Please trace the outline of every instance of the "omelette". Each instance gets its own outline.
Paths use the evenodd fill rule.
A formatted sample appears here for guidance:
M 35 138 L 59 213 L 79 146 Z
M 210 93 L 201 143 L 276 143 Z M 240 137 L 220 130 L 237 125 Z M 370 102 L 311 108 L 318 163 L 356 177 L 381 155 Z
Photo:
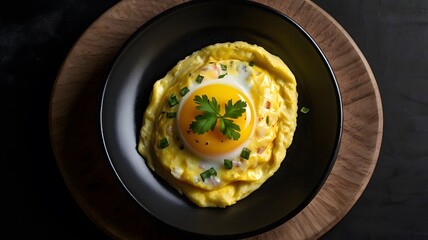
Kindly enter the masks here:
M 291 144 L 296 127 L 297 111 L 297 98 L 296 81 L 294 75 L 282 60 L 259 46 L 240 41 L 214 44 L 194 52 L 179 62 L 161 79 L 155 82 L 147 109 L 144 114 L 138 145 L 138 151 L 145 160 L 150 169 L 160 176 L 181 194 L 200 207 L 227 207 L 246 197 L 257 189 L 278 170 L 286 155 L 286 150 Z

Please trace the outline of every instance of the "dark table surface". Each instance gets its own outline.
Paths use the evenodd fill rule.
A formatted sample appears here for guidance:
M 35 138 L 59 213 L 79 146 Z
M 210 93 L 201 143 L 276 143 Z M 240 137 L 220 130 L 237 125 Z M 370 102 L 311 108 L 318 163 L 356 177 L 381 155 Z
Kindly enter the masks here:
M 65 185 L 54 158 L 49 137 L 48 116 L 50 96 L 57 73 L 71 47 L 86 28 L 107 9 L 115 4 L 116 0 L 25 0 L 21 1 L 1 1 L 0 6 L 0 83 L 2 111 L 1 190 L 2 195 L 0 205 L 3 223 L 0 228 L 0 239 L 109 239 L 106 235 L 91 222 L 77 205 Z M 342 25 L 355 41 L 371 65 L 380 89 L 384 113 L 384 132 L 381 152 L 375 171 L 364 193 L 347 215 L 330 231 L 321 238 L 326 239 L 428 239 L 428 0 L 316 0 L 315 2 L 325 10 Z

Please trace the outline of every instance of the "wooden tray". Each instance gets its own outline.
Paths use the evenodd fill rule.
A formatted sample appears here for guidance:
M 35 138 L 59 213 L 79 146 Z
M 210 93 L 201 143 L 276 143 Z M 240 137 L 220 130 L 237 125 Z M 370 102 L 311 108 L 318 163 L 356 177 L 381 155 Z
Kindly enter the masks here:
M 50 110 L 50 123 L 51 139 L 57 162 L 65 181 L 78 204 L 93 221 L 111 237 L 121 239 L 139 239 L 143 238 L 182 239 L 186 238 L 164 228 L 129 197 L 117 180 L 105 156 L 98 134 L 98 104 L 99 92 L 111 64 L 123 43 L 142 25 L 160 12 L 186 1 L 182 0 L 126 0 L 120 2 L 97 19 L 79 39 L 64 62 L 53 89 Z M 337 160 L 325 184 L 317 195 L 306 208 L 289 221 L 270 231 L 254 237 L 254 239 L 313 239 L 319 237 L 333 227 L 351 208 L 363 192 L 374 170 L 380 150 L 383 127 L 383 116 L 380 96 L 374 76 L 366 60 L 352 39 L 336 21 L 312 2 L 305 0 L 257 0 L 288 15 L 304 28 L 317 42 L 330 62 L 338 81 L 343 99 L 344 115 L 343 137 Z

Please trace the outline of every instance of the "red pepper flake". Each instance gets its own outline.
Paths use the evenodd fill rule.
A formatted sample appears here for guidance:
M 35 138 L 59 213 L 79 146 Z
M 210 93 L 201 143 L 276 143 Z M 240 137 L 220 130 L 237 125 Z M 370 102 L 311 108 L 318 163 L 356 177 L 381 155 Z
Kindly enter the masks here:
M 265 107 L 266 109 L 270 109 L 271 104 L 270 101 L 266 101 L 265 103 Z

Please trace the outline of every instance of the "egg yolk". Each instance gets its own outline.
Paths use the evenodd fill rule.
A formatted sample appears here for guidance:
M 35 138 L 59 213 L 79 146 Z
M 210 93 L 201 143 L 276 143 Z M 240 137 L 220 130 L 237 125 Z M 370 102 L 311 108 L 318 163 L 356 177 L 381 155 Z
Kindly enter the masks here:
M 183 139 L 187 146 L 191 148 L 192 151 L 200 155 L 214 157 L 226 154 L 240 147 L 252 133 L 254 125 L 254 108 L 245 93 L 238 89 L 230 85 L 222 84 L 209 84 L 192 92 L 182 104 L 178 114 L 178 128 Z M 203 114 L 203 112 L 197 109 L 198 104 L 194 102 L 195 95 L 206 95 L 211 102 L 213 96 L 220 106 L 220 114 L 224 116 L 225 110 L 225 106 L 230 99 L 233 104 L 240 100 L 245 101 L 247 105 L 246 110 L 241 116 L 235 119 L 231 119 L 240 129 L 240 138 L 236 140 L 228 139 L 220 130 L 218 119 L 214 130 L 206 132 L 202 134 L 193 133 L 190 129 L 190 125 L 194 121 L 196 116 Z

